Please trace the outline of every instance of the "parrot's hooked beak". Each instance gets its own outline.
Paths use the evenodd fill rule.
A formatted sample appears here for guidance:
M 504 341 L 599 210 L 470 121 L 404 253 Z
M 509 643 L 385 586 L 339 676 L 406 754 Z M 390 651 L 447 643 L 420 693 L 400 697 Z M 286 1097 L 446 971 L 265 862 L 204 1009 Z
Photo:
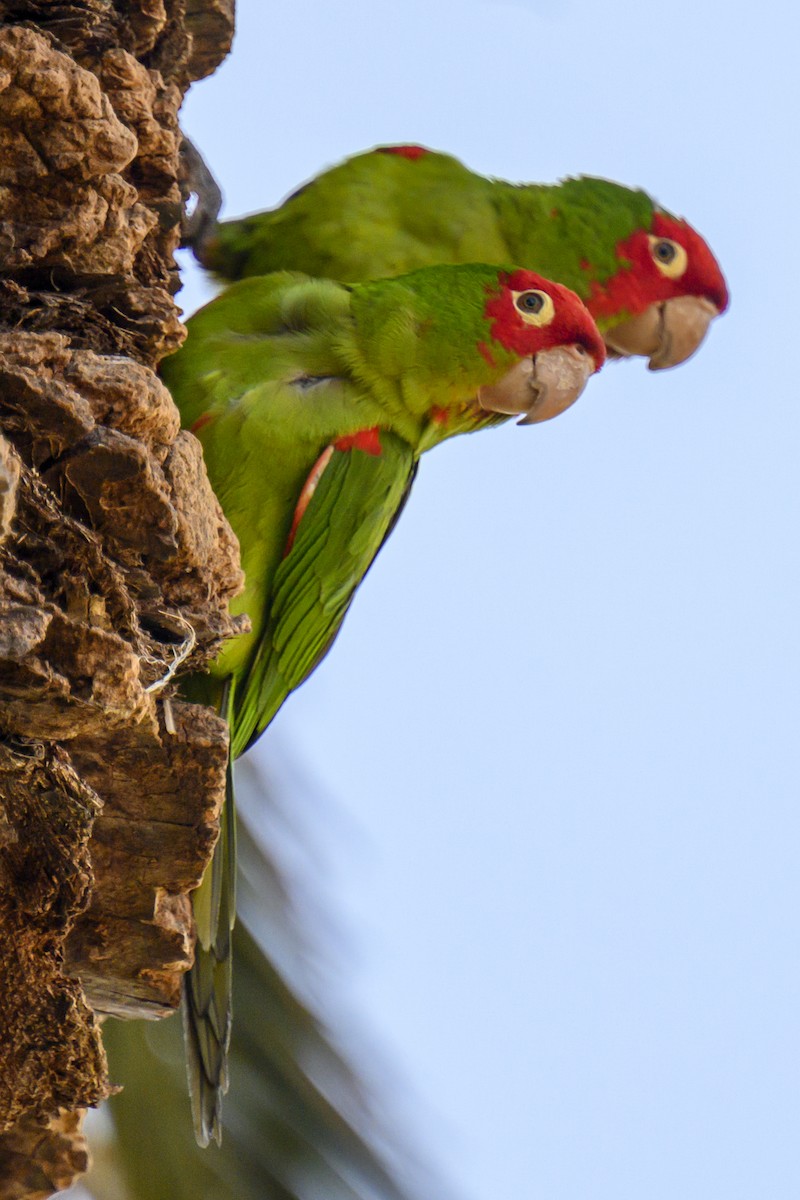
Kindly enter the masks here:
M 652 304 L 641 314 L 617 325 L 604 333 L 604 339 L 611 353 L 624 356 L 641 355 L 649 357 L 649 370 L 658 370 L 678 365 L 690 357 L 700 346 L 714 317 L 719 316 L 719 309 L 708 299 L 695 296 L 683 296 Z
M 582 345 L 576 344 L 542 351 L 517 363 L 497 384 L 485 386 L 479 389 L 477 399 L 481 407 L 488 411 L 510 414 L 524 414 L 518 424 L 523 425 L 541 422 L 557 416 L 578 399 L 596 366 L 592 357 Z

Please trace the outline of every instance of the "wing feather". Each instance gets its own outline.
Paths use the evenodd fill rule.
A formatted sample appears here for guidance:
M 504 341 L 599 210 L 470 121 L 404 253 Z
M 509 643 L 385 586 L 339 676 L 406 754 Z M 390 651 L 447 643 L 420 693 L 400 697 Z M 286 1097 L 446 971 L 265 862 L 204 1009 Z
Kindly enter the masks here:
M 372 455 L 358 448 L 334 450 L 296 531 L 292 548 L 277 570 L 269 600 L 269 612 L 262 638 L 244 681 L 236 687 L 233 750 L 236 757 L 265 729 L 288 694 L 307 678 L 332 644 L 357 588 L 396 521 L 406 499 L 417 467 L 412 447 L 398 436 L 381 432 L 381 455 Z

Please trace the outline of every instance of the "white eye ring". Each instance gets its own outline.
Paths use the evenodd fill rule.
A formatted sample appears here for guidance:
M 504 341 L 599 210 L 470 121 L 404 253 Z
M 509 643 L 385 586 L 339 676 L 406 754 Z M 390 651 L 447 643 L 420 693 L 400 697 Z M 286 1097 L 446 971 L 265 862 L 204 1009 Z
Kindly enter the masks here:
M 688 265 L 688 256 L 684 247 L 672 239 L 648 235 L 648 239 L 652 256 L 657 269 L 668 279 L 679 279 L 685 272 Z
M 537 327 L 544 327 L 550 324 L 555 316 L 555 307 L 551 296 L 547 293 L 538 289 L 528 289 L 522 292 L 512 291 L 512 295 L 518 314 L 525 323 Z

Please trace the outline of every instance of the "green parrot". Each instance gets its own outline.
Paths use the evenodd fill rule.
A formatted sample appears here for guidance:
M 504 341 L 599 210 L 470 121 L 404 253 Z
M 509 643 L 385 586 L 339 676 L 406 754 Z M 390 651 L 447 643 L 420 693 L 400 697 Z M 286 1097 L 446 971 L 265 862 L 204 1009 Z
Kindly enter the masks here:
M 193 247 L 201 263 L 226 281 L 288 268 L 349 282 L 395 275 L 436 263 L 516 262 L 567 285 L 583 299 L 603 334 L 610 355 L 645 355 L 652 370 L 683 362 L 698 348 L 713 318 L 727 308 L 728 294 L 723 275 L 707 243 L 689 224 L 662 209 L 643 191 L 593 177 L 569 178 L 557 184 L 518 185 L 477 175 L 453 157 L 414 145 L 393 145 L 362 153 L 325 172 L 293 194 L 277 209 L 201 228 Z
M 495 424 L 517 413 L 525 424 L 551 418 L 573 402 L 605 359 L 605 347 L 589 312 L 573 292 L 528 270 L 472 265 L 429 267 L 405 276 L 349 286 L 286 272 L 247 279 L 233 285 L 190 319 L 186 344 L 161 367 L 185 425 L 201 439 L 210 480 L 240 543 L 246 584 L 231 609 L 250 616 L 251 630 L 227 643 L 207 674 L 187 680 L 183 694 L 217 707 L 230 723 L 231 759 L 242 754 L 328 651 L 358 586 L 403 509 L 423 451 L 450 436 Z M 187 976 L 184 1011 L 196 1133 L 201 1145 L 220 1136 L 220 1098 L 226 1087 L 226 1054 L 230 1033 L 231 931 L 234 917 L 235 817 L 230 793 L 212 863 L 194 897 L 197 934 L 196 962 Z

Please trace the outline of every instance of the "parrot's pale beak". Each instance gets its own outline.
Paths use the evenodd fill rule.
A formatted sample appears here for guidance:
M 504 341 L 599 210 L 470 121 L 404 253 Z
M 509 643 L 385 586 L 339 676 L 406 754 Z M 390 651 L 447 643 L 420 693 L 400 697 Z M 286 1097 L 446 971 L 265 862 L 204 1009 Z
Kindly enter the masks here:
M 623 356 L 640 355 L 649 357 L 649 370 L 658 370 L 678 365 L 690 357 L 700 346 L 714 317 L 719 316 L 719 309 L 708 299 L 695 296 L 683 296 L 650 305 L 644 312 L 607 330 L 603 335 L 610 352 Z
M 582 345 L 574 344 L 539 352 L 535 356 L 521 360 L 496 384 L 480 388 L 477 397 L 481 407 L 488 411 L 510 414 L 524 414 L 518 424 L 524 425 L 541 422 L 557 416 L 578 399 L 596 366 L 592 357 Z

